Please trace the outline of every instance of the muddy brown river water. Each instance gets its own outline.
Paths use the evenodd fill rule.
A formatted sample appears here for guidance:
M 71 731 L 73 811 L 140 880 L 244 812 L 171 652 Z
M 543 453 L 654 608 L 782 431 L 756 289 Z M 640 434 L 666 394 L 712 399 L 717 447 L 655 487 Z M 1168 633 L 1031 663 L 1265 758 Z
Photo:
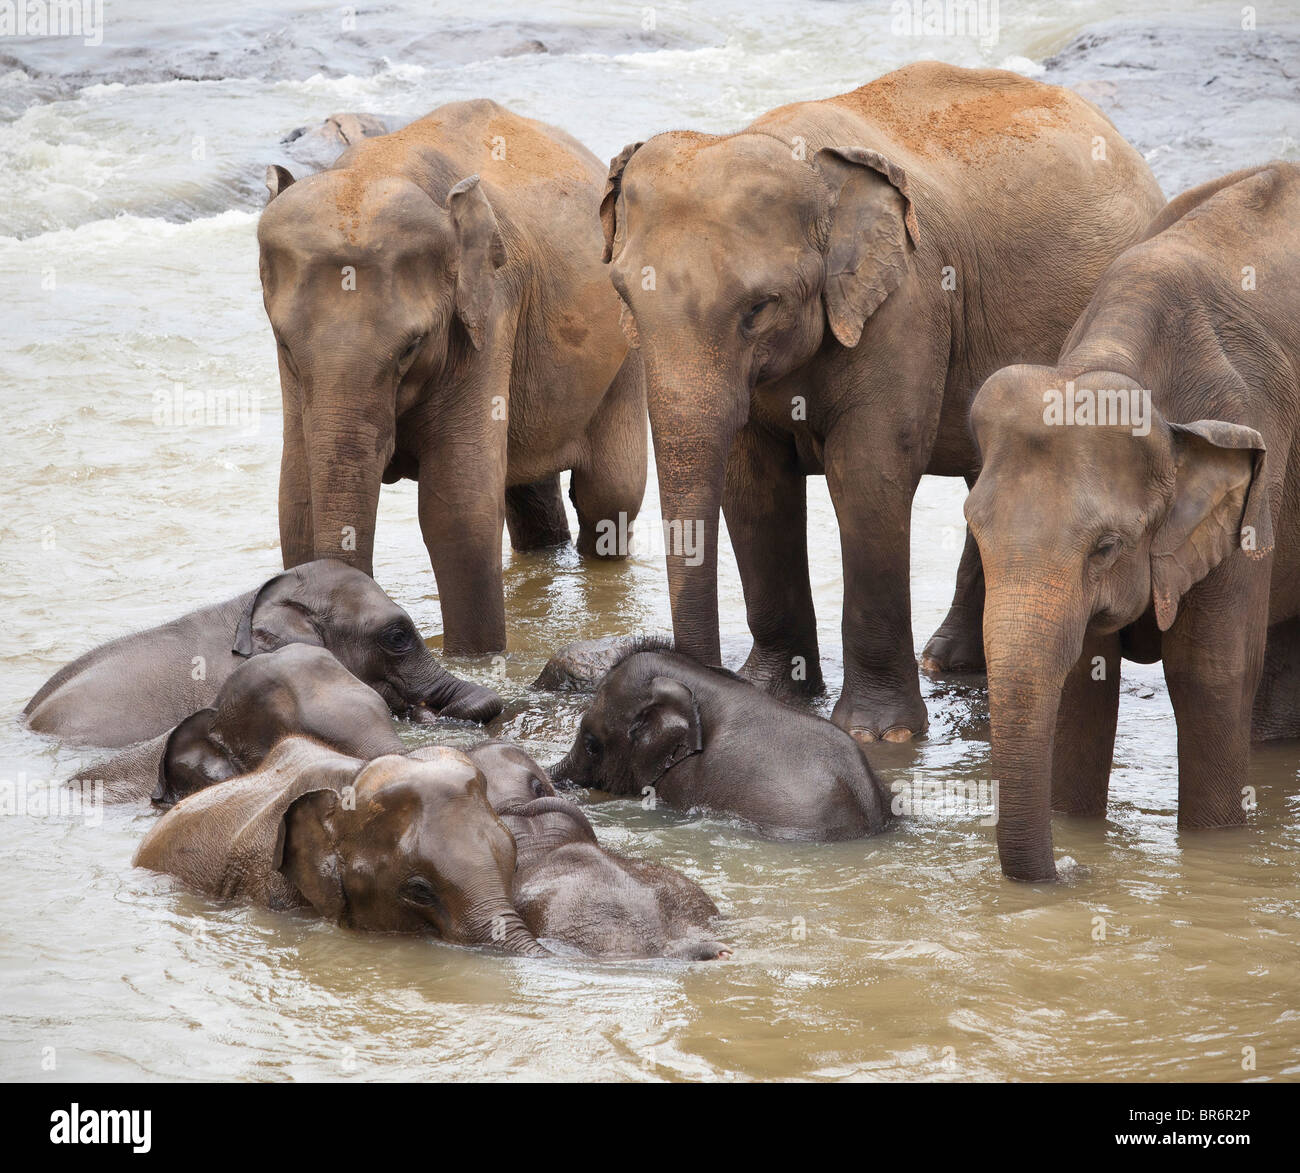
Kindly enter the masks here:
M 889 36 L 887 16 L 823 2 L 791 22 L 776 3 L 662 6 L 656 42 L 625 44 L 643 5 L 572 5 L 554 53 L 498 56 L 536 31 L 515 28 L 505 5 L 486 4 L 447 53 L 414 37 L 401 4 L 384 10 L 365 45 L 386 47 L 384 20 L 407 30 L 378 64 L 358 49 L 333 72 L 317 68 L 324 6 L 288 5 L 278 56 L 246 65 L 262 8 L 204 35 L 229 72 L 203 81 L 148 75 L 149 62 L 70 49 L 74 80 L 0 64 L 0 278 L 9 294 L 0 334 L 0 380 L 6 441 L 0 456 L 0 871 L 0 1079 L 463 1079 L 1294 1080 L 1300 1077 L 1300 745 L 1263 747 L 1251 767 L 1259 805 L 1242 831 L 1180 835 L 1176 825 L 1175 728 L 1159 667 L 1126 665 L 1108 818 L 1054 824 L 1065 880 L 1054 886 L 1017 886 L 1001 878 L 984 807 L 922 786 L 968 787 L 989 781 L 987 704 L 980 680 L 923 681 L 932 726 L 917 744 L 872 746 L 873 764 L 917 802 L 878 839 L 822 846 L 760 842 L 728 823 L 586 798 L 603 844 L 672 864 L 698 880 L 721 906 L 735 959 L 713 964 L 512 959 L 431 942 L 356 935 L 307 919 L 209 903 L 128 864 L 152 812 L 111 808 L 90 818 L 42 813 L 55 784 L 96 755 L 60 746 L 21 728 L 20 706 L 58 665 L 100 641 L 246 589 L 279 569 L 275 499 L 280 421 L 273 352 L 256 278 L 256 179 L 283 132 L 342 108 L 412 116 L 448 99 L 486 93 L 567 127 L 604 156 L 647 131 L 688 124 L 721 129 L 788 98 L 844 89 L 918 55 L 1035 69 L 1088 22 L 1123 15 L 1117 5 L 1004 5 L 998 45 Z M 505 695 L 508 708 L 491 729 L 549 763 L 569 746 L 583 701 L 528 689 L 550 652 L 571 639 L 669 627 L 662 562 L 647 548 L 620 566 L 589 566 L 570 550 L 504 557 L 510 649 L 505 658 L 450 662 Z M 946 611 L 960 547 L 962 484 L 927 478 L 914 508 L 912 584 L 918 650 Z M 436 591 L 416 524 L 413 484 L 384 490 L 375 575 L 427 633 L 441 630 Z M 839 550 L 833 512 L 820 479 L 809 487 L 813 582 L 831 703 L 841 681 Z M 1168 191 L 1239 164 L 1231 135 L 1212 121 L 1181 143 L 1141 144 L 1184 170 L 1156 171 Z M 141 1 L 117 32 L 182 63 L 199 34 L 169 25 L 166 6 Z M 737 666 L 749 648 L 739 583 L 728 547 L 720 574 L 724 661 Z M 233 426 L 175 420 L 168 407 L 177 383 L 246 412 Z M 472 743 L 482 732 L 453 724 L 402 730 L 410 742 Z M 1294 159 L 1295 140 L 1257 115 L 1250 131 Z M 641 525 L 659 523 L 653 475 Z

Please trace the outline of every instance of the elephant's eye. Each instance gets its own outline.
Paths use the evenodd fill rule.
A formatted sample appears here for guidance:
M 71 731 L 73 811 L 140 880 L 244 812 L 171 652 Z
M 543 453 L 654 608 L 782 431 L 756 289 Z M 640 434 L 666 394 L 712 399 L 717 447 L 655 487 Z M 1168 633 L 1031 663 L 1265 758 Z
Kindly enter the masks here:
M 398 367 L 404 367 L 413 359 L 420 348 L 424 339 L 423 336 L 419 336 L 409 342 L 398 357 Z
M 399 886 L 399 895 L 402 900 L 410 904 L 426 907 L 437 905 L 441 903 L 441 899 L 435 887 L 424 877 L 416 875 L 408 878 Z
M 403 625 L 396 625 L 387 629 L 379 636 L 379 641 L 384 649 L 391 654 L 399 655 L 410 651 L 415 645 L 417 638 L 413 630 Z
M 754 304 L 742 317 L 742 328 L 746 331 L 752 331 L 759 325 L 765 310 L 777 303 L 779 299 L 775 294 L 762 299 Z
M 1094 563 L 1104 563 L 1111 560 L 1118 555 L 1122 548 L 1122 541 L 1117 535 L 1107 535 L 1098 540 L 1090 556 Z
M 584 747 L 588 755 L 594 758 L 599 757 L 602 749 L 601 743 L 592 734 L 584 734 L 583 741 Z

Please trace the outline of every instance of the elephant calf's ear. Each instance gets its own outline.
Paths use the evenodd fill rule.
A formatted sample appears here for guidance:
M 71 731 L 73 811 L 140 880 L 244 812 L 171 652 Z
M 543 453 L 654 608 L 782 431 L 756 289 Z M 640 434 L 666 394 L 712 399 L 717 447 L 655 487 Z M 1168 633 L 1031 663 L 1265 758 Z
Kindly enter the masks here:
M 1252 428 L 1206 419 L 1188 425 L 1169 424 L 1176 456 L 1176 486 L 1168 514 L 1153 536 L 1151 547 L 1151 582 L 1157 621 L 1162 632 L 1174 623 L 1182 596 L 1239 547 L 1250 557 L 1261 558 L 1273 548 L 1273 531 L 1263 472 L 1265 449 L 1263 438 Z
M 641 767 L 656 779 L 678 762 L 702 750 L 702 729 L 699 711 L 694 695 L 683 683 L 667 677 L 658 676 L 651 681 L 649 698 L 637 714 L 630 729 L 630 737 Z
M 842 346 L 856 347 L 867 319 L 901 282 L 907 272 L 909 253 L 918 244 L 919 234 L 905 171 L 875 151 L 855 147 L 833 148 L 819 149 L 813 160 L 831 190 L 832 203 L 826 253 L 825 307 L 833 333 Z
M 291 571 L 268 580 L 251 596 L 241 615 L 232 649 L 235 654 L 246 657 L 276 649 L 290 643 L 301 643 L 324 647 L 324 642 L 308 607 L 281 592 L 291 584 Z
M 193 714 L 174 728 L 167 738 L 159 762 L 157 783 L 150 800 L 158 806 L 169 807 L 189 795 L 237 775 L 241 771 L 233 758 L 211 735 L 212 726 L 217 714 L 214 708 L 205 708 Z
M 290 804 L 280 823 L 270 865 L 286 877 L 320 915 L 338 922 L 345 910 L 345 899 L 340 874 L 335 823 L 339 806 L 339 794 L 332 789 L 319 789 L 301 795 Z
M 487 321 L 493 299 L 495 271 L 505 264 L 507 257 L 495 214 L 480 184 L 479 176 L 473 175 L 456 184 L 448 193 L 446 205 L 451 216 L 458 243 L 458 263 L 454 306 L 476 349 L 481 349 L 484 342 Z
M 268 204 L 295 182 L 294 176 L 283 166 L 272 164 L 267 167 L 265 182 L 268 192 Z

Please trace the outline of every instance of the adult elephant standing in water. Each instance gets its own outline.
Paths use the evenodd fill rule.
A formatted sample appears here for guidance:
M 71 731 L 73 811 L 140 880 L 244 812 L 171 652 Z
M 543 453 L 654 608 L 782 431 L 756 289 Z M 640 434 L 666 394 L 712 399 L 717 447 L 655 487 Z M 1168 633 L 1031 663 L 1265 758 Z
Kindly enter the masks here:
M 1150 171 L 1104 116 L 1079 96 L 1011 74 L 920 62 L 845 95 L 777 108 L 735 135 L 670 132 L 625 149 L 612 163 L 601 212 L 612 281 L 624 302 L 623 327 L 644 361 L 663 515 L 703 538 L 699 548 L 669 545 L 667 567 L 677 648 L 713 664 L 720 660 L 715 556 L 720 503 L 736 551 L 754 646 L 741 672 L 773 691 L 819 690 L 822 684 L 806 540 L 806 476 L 825 473 L 839 521 L 844 571 L 844 686 L 833 719 L 862 740 L 906 740 L 927 726 L 913 652 L 909 590 L 909 533 L 912 496 L 923 473 L 974 478 L 979 458 L 968 431 L 969 401 L 986 376 L 1009 361 L 1051 361 L 1109 261 L 1135 240 L 1164 201 Z M 982 583 L 977 550 L 968 538 L 952 610 L 926 649 L 928 667 L 982 669 Z
M 618 555 L 626 550 L 597 548 L 602 520 L 621 533 L 642 502 L 647 460 L 643 377 L 617 326 L 618 305 L 600 266 L 597 212 L 604 170 L 589 152 L 565 133 L 484 100 L 450 104 L 397 132 L 359 142 L 330 169 L 297 182 L 281 167 L 267 170 L 271 199 L 258 225 L 264 301 L 278 347 L 284 414 L 279 510 L 284 566 L 332 556 L 370 572 L 380 484 L 406 477 L 419 481 L 419 520 L 440 593 L 446 652 L 469 655 L 502 650 L 506 642 L 500 543 L 504 519 L 516 550 L 554 545 L 570 539 L 557 474 L 570 468 L 583 553 Z

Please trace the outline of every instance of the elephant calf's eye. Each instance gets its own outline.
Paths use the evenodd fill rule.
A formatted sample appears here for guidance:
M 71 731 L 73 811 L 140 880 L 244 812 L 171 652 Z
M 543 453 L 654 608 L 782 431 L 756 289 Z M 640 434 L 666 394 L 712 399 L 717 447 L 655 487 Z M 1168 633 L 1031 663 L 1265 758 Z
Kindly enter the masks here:
M 590 734 L 585 734 L 583 738 L 584 747 L 588 755 L 594 758 L 599 757 L 602 749 L 601 744 L 595 737 Z
M 425 907 L 436 905 L 440 903 L 440 897 L 435 887 L 426 878 L 419 876 L 413 876 L 403 881 L 399 888 L 399 895 L 404 902 Z
M 387 629 L 380 635 L 380 643 L 387 652 L 397 655 L 403 654 L 411 650 L 417 642 L 417 637 L 411 629 L 399 626 Z

